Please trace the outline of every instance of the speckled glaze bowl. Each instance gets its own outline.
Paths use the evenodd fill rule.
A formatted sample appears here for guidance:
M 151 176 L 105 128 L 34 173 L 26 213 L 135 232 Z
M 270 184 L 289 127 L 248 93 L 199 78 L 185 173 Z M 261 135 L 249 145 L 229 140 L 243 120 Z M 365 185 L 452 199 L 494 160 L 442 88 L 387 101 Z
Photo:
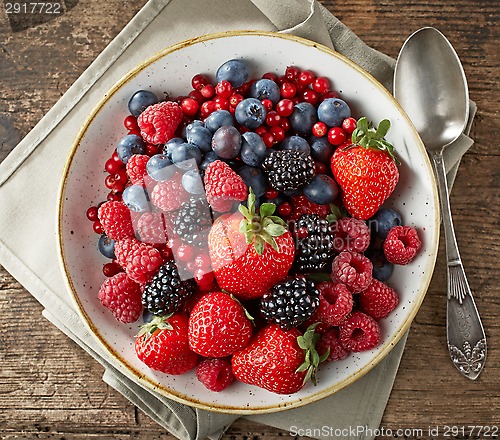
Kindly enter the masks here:
M 101 100 L 76 137 L 62 180 L 58 217 L 58 233 L 62 267 L 79 312 L 92 333 L 124 374 L 155 391 L 180 402 L 210 410 L 239 413 L 265 413 L 301 406 L 330 395 L 359 379 L 386 356 L 410 325 L 425 295 L 433 270 L 438 247 L 439 215 L 436 188 L 431 167 L 422 142 L 407 116 L 389 93 L 372 77 L 352 62 L 329 49 L 312 42 L 289 35 L 243 31 L 204 36 L 168 48 L 143 63 L 120 80 Z M 103 183 L 103 164 L 110 156 L 119 139 L 125 134 L 122 122 L 128 113 L 127 104 L 130 96 L 139 89 L 149 89 L 161 96 L 168 91 L 173 97 L 190 91 L 190 79 L 197 73 L 214 74 L 219 65 L 231 58 L 245 58 L 251 67 L 251 77 L 258 77 L 267 71 L 282 72 L 291 64 L 330 78 L 333 87 L 350 105 L 355 117 L 365 116 L 376 123 L 387 117 L 392 125 L 387 138 L 395 147 L 400 161 L 400 182 L 385 206 L 393 207 L 402 213 L 404 223 L 417 227 L 424 244 L 418 256 L 409 266 L 397 266 L 388 283 L 400 293 L 400 303 L 388 318 L 381 320 L 382 341 L 378 347 L 370 351 L 352 354 L 343 361 L 326 364 L 321 367 L 318 386 L 310 384 L 294 395 L 278 395 L 237 382 L 221 393 L 210 392 L 198 382 L 193 371 L 181 376 L 171 376 L 151 370 L 138 360 L 134 351 L 134 336 L 138 330 L 138 322 L 131 325 L 120 324 L 100 303 L 97 295 L 104 278 L 101 269 L 104 259 L 97 250 L 97 238 L 85 216 L 86 209 L 106 199 L 107 191 Z

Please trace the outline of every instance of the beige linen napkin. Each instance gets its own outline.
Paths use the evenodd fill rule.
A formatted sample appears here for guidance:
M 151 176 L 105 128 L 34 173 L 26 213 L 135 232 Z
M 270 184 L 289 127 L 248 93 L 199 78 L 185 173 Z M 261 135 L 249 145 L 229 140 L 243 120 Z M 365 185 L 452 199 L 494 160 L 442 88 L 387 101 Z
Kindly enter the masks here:
M 81 123 L 106 91 L 129 70 L 161 49 L 185 39 L 208 33 L 234 29 L 280 30 L 308 38 L 335 48 L 370 72 L 391 90 L 394 60 L 366 46 L 345 26 L 314 0 L 211 0 L 204 9 L 203 19 L 196 13 L 200 7 L 201 0 L 151 0 L 101 54 L 51 110 L 0 165 L 0 262 L 45 308 L 43 314 L 105 367 L 104 380 L 116 389 L 162 426 L 180 439 L 218 438 L 236 417 L 231 415 L 203 411 L 179 404 L 142 387 L 120 365 L 116 364 L 96 341 L 75 311 L 73 302 L 65 284 L 57 256 L 56 207 L 61 175 L 70 148 Z M 282 413 L 249 417 L 253 420 L 279 427 L 300 434 L 297 430 L 319 438 L 332 437 L 332 433 L 342 433 L 342 438 L 371 438 L 378 427 L 388 398 L 404 347 L 404 338 L 387 357 L 367 375 L 349 387 L 322 401 Z M 446 160 L 450 181 L 454 178 L 461 156 L 473 143 L 465 134 L 447 150 Z

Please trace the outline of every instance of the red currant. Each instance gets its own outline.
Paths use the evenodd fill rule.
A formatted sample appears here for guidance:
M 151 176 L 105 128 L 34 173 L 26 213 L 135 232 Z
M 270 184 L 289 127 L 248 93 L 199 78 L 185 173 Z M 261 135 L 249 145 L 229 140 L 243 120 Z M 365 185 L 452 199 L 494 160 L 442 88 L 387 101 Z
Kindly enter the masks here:
M 278 198 L 279 193 L 277 190 L 273 189 L 268 189 L 265 193 L 265 197 L 270 200 L 275 199 L 277 196 Z
M 290 130 L 291 128 L 291 124 L 288 118 L 282 118 L 280 125 L 283 128 L 285 132 Z
M 233 90 L 232 86 L 230 82 L 226 80 L 223 80 L 216 85 L 215 90 L 216 94 L 224 98 L 228 98 L 232 95 L 233 91 Z
M 189 94 L 188 97 L 184 97 L 180 102 L 181 107 L 182 106 L 182 102 L 186 99 L 190 98 L 195 100 L 198 104 L 200 104 L 205 100 L 204 97 L 200 91 L 196 90 L 192 90 Z
M 115 175 L 107 175 L 105 179 L 105 183 L 106 187 L 112 190 L 120 192 L 124 190 L 124 185 L 117 182 L 116 181 Z
M 205 101 L 201 106 L 201 110 L 200 108 L 202 118 L 206 118 L 208 116 L 213 112 L 216 110 L 215 103 L 214 101 L 210 100 L 209 101 Z
M 329 130 L 328 135 L 328 141 L 333 145 L 339 145 L 343 143 L 346 140 L 347 136 L 345 131 L 340 127 L 334 127 Z
M 268 99 L 265 99 L 261 101 L 263 105 L 266 110 L 267 111 L 268 111 L 272 110 L 273 106 L 273 102 L 272 101 Z
M 133 130 L 129 130 L 128 135 L 134 135 L 141 136 L 141 134 L 140 129 L 135 129 Z
M 107 198 L 108 201 L 122 201 L 122 193 L 120 192 L 112 191 L 108 193 Z
M 337 98 L 340 96 L 334 91 L 328 91 L 320 96 L 320 100 L 321 102 L 327 99 L 332 98 Z
M 160 146 L 151 144 L 147 143 L 149 144 L 146 144 L 146 154 L 150 156 L 152 156 L 158 153 L 159 151 Z
M 218 110 L 229 110 L 230 106 L 229 100 L 228 99 L 221 96 L 216 96 L 213 101 L 215 106 L 215 109 Z
M 277 126 L 280 124 L 281 118 L 277 111 L 272 110 L 267 113 L 266 120 L 267 125 L 271 126 Z
M 205 269 L 209 269 L 211 266 L 211 260 L 208 254 L 200 254 L 196 256 L 195 260 L 195 264 L 198 268 Z
M 284 217 L 288 217 L 292 212 L 292 208 L 290 204 L 291 203 L 285 202 L 279 206 L 278 211 L 279 214 Z
M 268 72 L 263 75 L 262 74 L 262 79 L 268 79 L 273 81 L 276 82 L 278 78 L 276 74 L 272 72 Z
M 207 84 L 200 89 L 200 92 L 204 99 L 210 99 L 214 97 L 215 93 L 215 88 L 213 85 L 209 84 Z
M 302 100 L 309 103 L 313 105 L 317 104 L 319 100 L 319 94 L 313 90 L 311 89 L 305 89 L 302 93 Z
M 319 161 L 315 161 L 315 170 L 316 174 L 323 174 L 327 171 L 326 166 L 323 162 Z
M 280 126 L 274 126 L 269 129 L 269 132 L 273 135 L 274 139 L 275 142 L 278 143 L 283 141 L 285 137 L 285 130 Z
M 357 125 L 357 122 L 355 118 L 350 117 L 345 119 L 344 120 L 342 123 L 342 127 L 347 134 L 352 134 L 352 133 L 355 129 Z
M 136 117 L 132 115 L 128 115 L 124 120 L 124 125 L 127 130 L 134 130 L 138 129 L 138 126 Z
M 328 128 L 325 123 L 321 122 L 316 122 L 312 127 L 312 134 L 317 137 L 322 137 L 326 135 L 328 131 Z
M 123 168 L 124 164 L 120 161 L 121 162 L 116 162 L 111 158 L 106 161 L 105 166 L 105 170 L 110 174 L 114 174 L 116 173 Z
M 289 99 L 281 99 L 276 105 L 276 110 L 280 116 L 287 117 L 291 115 L 294 109 L 294 105 L 292 101 Z
M 192 116 L 196 115 L 199 110 L 200 106 L 199 102 L 195 99 L 190 97 L 189 98 L 185 98 L 181 103 L 181 108 L 184 114 L 189 115 L 187 116 Z
M 274 144 L 275 140 L 273 135 L 269 132 L 266 132 L 261 135 L 261 136 L 267 148 L 271 148 Z
M 114 260 L 113 262 L 107 263 L 103 265 L 103 270 L 102 268 L 103 274 L 107 277 L 112 277 L 117 274 L 123 271 L 122 267 L 116 262 Z
M 114 161 L 119 162 L 123 164 L 123 163 L 119 157 L 117 153 L 116 149 L 115 149 L 111 157 Z
M 280 93 L 283 98 L 291 98 L 296 95 L 297 90 L 296 85 L 290 82 L 285 82 L 281 85 L 280 89 Z
M 306 70 L 300 73 L 297 80 L 298 83 L 305 86 L 312 84 L 315 79 L 315 76 L 312 71 Z
M 99 220 L 98 220 L 93 223 L 93 229 L 96 234 L 103 234 L 104 232 L 104 230 Z
M 196 74 L 192 79 L 191 84 L 193 88 L 194 89 L 199 90 L 203 87 L 210 83 L 209 82 L 208 78 L 203 75 L 200 74 Z
M 96 206 L 93 206 L 89 207 L 86 213 L 88 219 L 93 222 L 98 220 L 98 209 Z
M 267 131 L 266 127 L 261 125 L 262 126 L 260 126 L 255 129 L 255 133 L 259 135 L 260 136 L 261 136 L 265 133 L 266 133 Z
M 231 107 L 237 108 L 236 107 L 244 98 L 241 94 L 237 93 L 234 93 L 230 96 L 229 101 Z
M 295 66 L 288 66 L 285 71 L 285 78 L 291 81 L 295 81 L 297 80 L 300 73 L 301 73 L 299 69 Z
M 177 259 L 183 262 L 190 262 L 192 259 L 194 255 L 193 248 L 190 246 L 186 244 L 181 244 L 175 251 Z
M 313 81 L 312 86 L 313 90 L 314 90 L 318 93 L 323 94 L 329 91 L 330 85 L 330 83 L 328 79 L 324 77 L 318 77 Z

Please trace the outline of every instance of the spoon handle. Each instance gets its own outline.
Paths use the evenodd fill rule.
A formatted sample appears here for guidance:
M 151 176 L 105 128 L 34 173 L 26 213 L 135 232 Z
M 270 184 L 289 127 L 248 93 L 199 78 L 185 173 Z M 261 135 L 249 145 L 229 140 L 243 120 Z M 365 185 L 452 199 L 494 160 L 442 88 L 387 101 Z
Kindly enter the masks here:
M 445 237 L 447 262 L 447 341 L 450 354 L 453 363 L 460 372 L 469 379 L 474 380 L 478 377 L 483 368 L 486 358 L 487 347 L 485 333 L 465 273 L 458 249 L 452 219 L 447 182 L 442 152 L 432 154 L 433 163 L 438 186 Z

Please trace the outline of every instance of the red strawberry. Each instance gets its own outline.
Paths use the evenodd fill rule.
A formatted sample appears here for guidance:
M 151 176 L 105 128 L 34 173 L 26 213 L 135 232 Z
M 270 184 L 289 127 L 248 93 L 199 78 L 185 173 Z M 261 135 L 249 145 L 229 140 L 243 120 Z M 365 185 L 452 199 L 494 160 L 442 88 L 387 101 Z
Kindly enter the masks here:
M 242 201 L 246 199 L 248 194 L 248 189 L 241 177 L 232 170 L 229 165 L 222 161 L 216 160 L 207 166 L 204 176 L 204 181 L 207 200 L 213 210 L 220 212 L 228 212 L 236 201 Z
M 287 331 L 283 330 L 276 324 L 270 324 L 259 331 L 247 347 L 233 355 L 232 360 L 233 372 L 237 379 L 247 384 L 254 385 L 279 394 L 291 394 L 301 390 L 310 377 L 315 384 L 316 380 L 315 372 L 320 363 L 329 355 L 319 357 L 315 347 L 321 335 L 314 332 L 314 326 L 310 327 L 303 335 L 295 327 Z
M 141 132 L 141 136 L 149 143 L 156 145 L 165 143 L 172 138 L 183 117 L 183 113 L 181 107 L 175 102 L 168 101 L 155 104 L 148 107 L 139 115 L 137 122 Z
M 191 312 L 189 319 L 189 346 L 195 352 L 206 357 L 222 357 L 230 355 L 246 347 L 252 336 L 252 323 L 248 317 L 242 305 L 228 294 L 221 292 L 212 292 L 203 296 L 196 304 Z
M 343 204 L 351 215 L 362 220 L 372 217 L 382 204 L 392 193 L 399 179 L 399 172 L 396 164 L 397 160 L 393 153 L 393 146 L 383 138 L 391 125 L 388 120 L 381 121 L 376 131 L 366 118 L 362 118 L 357 122 L 357 127 L 352 134 L 352 145 L 345 148 L 340 147 L 336 150 L 331 159 L 331 168 L 334 176 L 342 190 L 342 198 Z
M 194 368 L 199 356 L 189 349 L 188 338 L 188 319 L 186 315 L 179 313 L 167 317 L 154 317 L 152 321 L 141 326 L 141 330 L 135 341 L 135 350 L 139 359 L 152 369 L 173 375 L 180 375 Z
M 273 215 L 276 208 L 275 204 L 267 203 L 262 204 L 260 208 L 260 216 L 255 213 L 255 196 L 252 191 L 248 198 L 248 209 L 241 204 L 239 213 L 222 215 L 213 224 L 208 237 L 208 243 L 212 265 L 216 279 L 220 287 L 230 292 L 239 298 L 248 299 L 260 297 L 271 287 L 285 278 L 293 263 L 295 251 L 293 238 L 282 219 Z

